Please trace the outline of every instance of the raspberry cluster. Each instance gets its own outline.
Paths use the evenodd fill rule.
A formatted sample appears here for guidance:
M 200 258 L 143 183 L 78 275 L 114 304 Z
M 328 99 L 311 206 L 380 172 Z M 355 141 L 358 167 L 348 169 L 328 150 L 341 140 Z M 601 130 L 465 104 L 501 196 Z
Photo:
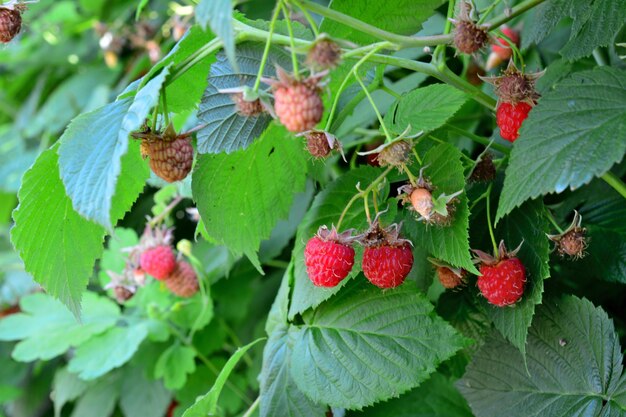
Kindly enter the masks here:
M 138 288 L 146 284 L 145 274 L 147 274 L 164 283 L 171 292 L 182 297 L 191 297 L 200 289 L 196 273 L 191 265 L 177 256 L 172 246 L 173 235 L 172 230 L 165 227 L 153 228 L 148 224 L 137 246 L 128 249 L 129 254 L 124 271 L 120 274 L 109 271 L 111 282 L 107 287 L 112 288 L 117 299 L 121 303 L 126 301 L 133 297 Z
M 357 242 L 365 246 L 362 262 L 362 269 L 365 276 L 370 282 L 380 288 L 393 288 L 402 284 L 412 269 L 413 264 L 412 243 L 408 240 L 399 238 L 400 225 L 394 224 L 386 228 L 382 228 L 377 218 L 372 224 L 369 230 L 360 236 L 352 237 L 352 230 L 339 234 L 334 227 L 330 230 L 325 226 L 320 227 L 317 234 L 306 243 L 304 255 L 308 275 L 315 286 L 333 287 L 339 284 L 353 270 L 355 254 L 353 243 Z

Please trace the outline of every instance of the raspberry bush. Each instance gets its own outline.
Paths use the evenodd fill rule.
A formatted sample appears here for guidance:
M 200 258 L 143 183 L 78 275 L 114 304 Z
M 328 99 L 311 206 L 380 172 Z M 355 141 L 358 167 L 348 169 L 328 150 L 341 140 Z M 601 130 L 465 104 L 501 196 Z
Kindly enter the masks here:
M 613 417 L 626 415 L 625 333 L 626 218 L 626 3 L 621 0 L 401 0 L 149 1 L 3 1 L 0 10 L 0 417 L 340 416 Z

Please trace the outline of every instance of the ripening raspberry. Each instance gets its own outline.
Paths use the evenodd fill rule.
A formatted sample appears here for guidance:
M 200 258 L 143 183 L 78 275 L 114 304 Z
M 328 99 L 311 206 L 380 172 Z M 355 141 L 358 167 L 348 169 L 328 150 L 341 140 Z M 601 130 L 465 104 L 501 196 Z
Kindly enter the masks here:
M 500 307 L 512 305 L 519 301 L 523 295 L 525 287 L 527 281 L 525 268 L 520 259 L 516 257 L 519 247 L 515 250 L 507 253 L 503 240 L 500 244 L 498 254 L 494 257 L 483 252 L 475 250 L 481 263 L 479 269 L 481 274 L 478 278 L 477 284 L 481 293 L 487 300 L 491 304 Z
M 330 230 L 325 226 L 321 226 L 317 234 L 308 241 L 305 247 L 304 256 L 308 276 L 314 285 L 322 287 L 334 287 L 346 277 L 353 268 L 355 253 L 352 243 L 351 231 L 349 231 L 339 234 L 334 227 Z

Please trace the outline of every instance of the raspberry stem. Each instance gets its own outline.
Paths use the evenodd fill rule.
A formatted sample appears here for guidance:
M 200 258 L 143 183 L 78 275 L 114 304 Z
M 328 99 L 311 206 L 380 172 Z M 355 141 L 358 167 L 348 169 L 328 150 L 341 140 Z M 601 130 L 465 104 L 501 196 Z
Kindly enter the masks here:
M 483 23 L 489 15 L 501 1 L 502 0 L 496 0 L 482 13 L 477 23 L 479 25 Z
M 496 242 L 491 219 L 491 211 L 490 198 L 493 184 L 490 184 L 487 191 L 486 196 L 486 212 L 488 227 L 489 232 L 494 251 L 494 255 L 498 253 L 498 246 Z
M 563 229 L 559 226 L 554 217 L 552 213 L 549 209 L 546 209 L 545 212 L 545 216 L 556 229 L 559 233 L 559 234 L 563 234 L 564 233 Z
M 319 37 L 319 30 L 315 21 L 310 14 L 307 9 L 302 6 L 298 0 L 291 0 L 291 2 L 297 6 L 303 14 L 308 23 L 312 30 L 316 39 Z
M 345 14 L 309 0 L 300 0 L 301 4 L 310 11 L 326 18 L 336 21 L 359 31 L 370 35 L 374 37 L 394 43 L 398 47 L 419 47 L 446 44 L 452 42 L 452 36 L 447 34 L 421 37 L 403 36 L 383 30 Z
M 361 64 L 366 61 L 374 54 L 380 49 L 388 45 L 386 41 L 382 43 L 376 44 L 370 46 L 371 50 L 356 63 L 353 68 L 344 78 L 334 98 L 324 130 L 329 132 L 334 117 L 339 100 L 343 91 L 346 87 L 350 78 L 354 74 L 356 74 Z M 358 48 L 362 50 L 364 48 Z M 343 56 L 346 58 L 346 55 Z
M 295 46 L 293 30 L 289 11 L 283 0 L 281 0 L 280 3 L 283 15 L 285 19 L 289 35 L 290 41 L 290 46 L 293 71 L 294 76 L 296 80 L 299 80 L 299 74 L 298 61 L 297 56 L 295 50 Z
M 347 212 L 356 201 L 360 198 L 364 197 L 368 193 L 377 187 L 386 177 L 391 171 L 395 166 L 388 166 L 373 182 L 369 184 L 365 190 L 360 191 L 351 198 L 346 205 L 343 210 L 341 214 L 337 224 L 336 229 L 339 230 Z
M 392 138 L 384 122 L 383 118 L 376 105 L 369 91 L 361 79 L 357 72 L 354 72 L 354 76 L 360 85 L 368 99 L 377 117 L 386 137 L 386 141 L 391 142 Z
M 270 47 L 272 42 L 272 37 L 274 33 L 277 18 L 281 9 L 280 5 L 282 2 L 280 4 L 276 5 L 271 19 L 267 38 L 263 54 L 253 89 L 256 93 L 258 91 L 265 67 L 269 54 Z M 289 40 L 293 43 L 293 38 Z

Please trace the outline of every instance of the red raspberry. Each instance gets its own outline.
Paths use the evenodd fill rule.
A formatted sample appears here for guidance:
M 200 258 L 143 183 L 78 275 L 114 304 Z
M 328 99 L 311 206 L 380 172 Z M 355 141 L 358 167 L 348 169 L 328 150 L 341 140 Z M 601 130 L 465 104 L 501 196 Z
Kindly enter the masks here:
M 3 7 L 0 7 L 0 43 L 7 43 L 11 41 L 21 30 L 22 20 L 20 9 L 11 9 Z
M 277 72 L 280 81 L 274 83 L 275 112 L 281 123 L 291 132 L 302 132 L 313 129 L 317 123 L 321 120 L 323 113 L 323 105 L 318 84 L 319 78 L 318 76 L 299 81 L 292 78 L 279 68 Z
M 351 231 L 338 234 L 335 228 L 328 230 L 326 226 L 322 226 L 316 235 L 307 242 L 304 253 L 306 267 L 308 276 L 314 285 L 324 287 L 333 287 L 339 284 L 350 272 L 354 264 L 355 250 L 349 245 L 352 240 L 350 236 Z
M 197 293 L 199 289 L 199 285 L 196 273 L 192 266 L 188 263 L 184 261 L 181 261 L 176 264 L 176 268 L 165 281 L 166 285 L 170 290 L 173 293 L 179 296 L 187 298 L 192 296 Z
M 519 136 L 518 131 L 524 121 L 527 117 L 533 106 L 525 102 L 520 102 L 515 104 L 506 102 L 501 102 L 498 106 L 496 116 L 497 125 L 500 127 L 500 134 L 506 141 L 514 142 Z
M 366 248 L 363 257 L 362 268 L 365 276 L 373 284 L 381 288 L 393 288 L 402 284 L 412 268 L 414 260 L 410 244 L 405 243 L 399 246 L 393 246 L 385 245 L 376 247 Z
M 513 304 L 519 300 L 523 294 L 526 281 L 526 274 L 525 269 L 521 261 L 517 258 L 510 258 L 501 261 L 494 265 L 481 265 L 479 270 L 482 275 L 478 279 L 477 283 L 481 292 L 491 304 L 501 307 Z
M 510 59 L 512 55 L 512 50 L 509 45 L 508 41 L 503 38 L 498 38 L 496 42 L 492 45 L 491 50 L 503 61 Z M 519 33 L 511 28 L 507 27 L 502 27 L 502 33 L 508 37 L 515 45 L 519 45 L 520 39 Z
M 188 175 L 191 170 L 193 162 L 193 148 L 189 141 L 189 137 L 179 137 L 172 140 L 158 140 L 146 141 L 143 143 L 142 150 L 150 159 L 150 167 L 155 174 L 168 182 L 175 182 L 183 179 Z
M 145 250 L 140 256 L 140 263 L 141 269 L 158 280 L 165 280 L 174 270 L 176 266 L 176 259 L 171 247 L 166 245 L 161 245 Z
M 378 216 L 363 237 L 362 242 L 366 247 L 363 257 L 362 268 L 365 276 L 371 283 L 381 288 L 393 288 L 402 284 L 412 268 L 413 264 L 413 256 L 411 246 L 411 241 L 399 238 L 399 232 L 400 226 L 395 224 L 383 229 L 380 225 Z
M 516 257 L 519 247 L 513 252 L 507 252 L 503 242 L 501 242 L 499 248 L 499 253 L 495 258 L 481 251 L 474 251 L 478 256 L 481 262 L 479 269 L 481 274 L 478 278 L 477 284 L 482 294 L 490 303 L 499 307 L 511 305 L 519 301 L 523 294 L 526 282 L 526 271 L 524 266 L 520 260 Z

